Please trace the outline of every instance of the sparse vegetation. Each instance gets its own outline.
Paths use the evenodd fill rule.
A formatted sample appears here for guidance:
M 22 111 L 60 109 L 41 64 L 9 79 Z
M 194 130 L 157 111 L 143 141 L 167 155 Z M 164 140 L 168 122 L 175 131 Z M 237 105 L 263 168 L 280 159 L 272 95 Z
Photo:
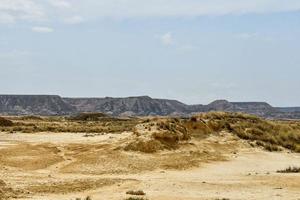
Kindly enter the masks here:
M 300 152 L 300 122 L 296 121 L 277 121 L 265 120 L 258 117 L 246 114 L 238 113 L 232 113 L 215 112 L 211 113 L 206 113 L 196 116 L 195 116 L 188 121 L 186 121 L 186 125 L 191 133 L 194 135 L 200 134 L 204 135 L 213 133 L 217 133 L 224 130 L 232 133 L 243 139 L 253 141 L 257 141 L 258 146 L 263 146 L 266 150 L 271 151 L 279 151 L 281 146 L 296 152 Z
M 83 200 L 91 200 L 93 199 L 89 196 L 88 196 Z
M 0 131 L 5 132 L 12 132 L 10 133 L 17 132 L 29 133 L 48 132 L 53 132 L 57 133 L 61 132 L 82 133 L 115 133 L 127 131 L 132 131 L 136 124 L 140 121 L 136 119 L 109 118 L 102 120 L 95 121 L 83 120 L 84 121 L 76 120 L 69 120 L 69 118 L 59 117 L 51 117 L 37 118 L 30 116 L 29 117 L 25 116 L 26 117 L 15 117 L 10 120 L 2 118 L 2 121 L 0 117 Z
M 0 117 L 0 126 L 4 127 L 8 127 L 13 126 L 13 122 L 10 120 L 6 119 L 2 117 Z
M 0 200 L 6 200 L 10 198 L 8 197 L 12 197 L 12 196 L 16 198 L 17 196 L 18 198 L 18 192 L 11 188 L 7 186 L 7 185 L 4 181 L 0 180 Z M 18 191 L 21 192 L 23 191 Z
M 271 144 L 260 141 L 256 141 L 256 145 L 259 146 L 263 147 L 264 149 L 271 152 L 276 151 L 274 152 L 278 151 L 281 151 L 281 148 L 280 148 L 276 145 Z
M 143 119 L 134 118 L 98 117 L 94 118 L 90 116 L 75 120 L 68 117 L 7 117 L 13 126 L 0 126 L 0 131 L 6 131 L 34 133 L 39 132 L 50 132 L 50 134 L 36 134 L 0 135 L 4 138 L 17 138 L 25 136 L 26 142 L 21 141 L 14 145 L 8 145 L 0 149 L 0 162 L 4 166 L 3 170 L 9 174 L 23 172 L 33 173 L 37 170 L 50 169 L 56 169 L 47 174 L 43 174 L 44 181 L 26 180 L 23 189 L 33 195 L 80 193 L 95 190 L 105 186 L 117 187 L 116 183 L 120 187 L 122 182 L 128 181 L 128 185 L 138 185 L 140 179 L 105 179 L 97 180 L 98 176 L 104 174 L 120 175 L 124 178 L 123 174 L 137 174 L 142 172 L 162 170 L 181 170 L 199 166 L 204 163 L 227 160 L 231 154 L 240 154 L 240 148 L 247 148 L 249 143 L 253 148 L 262 147 L 269 151 L 279 151 L 287 148 L 293 151 L 298 151 L 300 135 L 300 121 L 279 121 L 265 120 L 254 116 L 237 113 L 206 113 L 187 118 L 170 118 L 166 117 Z M 146 200 L 145 192 L 141 190 L 126 191 L 126 200 Z M 300 173 L 300 167 L 290 167 L 276 172 L 280 173 Z M 60 180 L 55 177 L 56 173 L 83 174 L 82 178 L 76 176 L 64 177 Z M 51 135 L 52 132 L 81 132 L 86 134 L 55 134 Z M 130 131 L 131 133 L 101 136 L 106 133 L 120 133 L 124 131 Z M 7 183 L 14 188 L 14 180 L 8 178 Z M 81 196 L 78 200 L 90 200 L 93 198 Z M 28 137 L 33 137 L 33 144 L 27 142 Z M 10 194 L 7 189 L 4 194 L 3 200 Z M 282 156 L 282 154 L 271 154 L 275 156 Z M 0 181 L 0 197 L 2 191 Z M 246 140 L 241 142 L 239 138 Z M 273 168 L 268 170 L 277 171 Z M 38 144 L 41 140 L 43 144 Z M 152 179 L 150 184 L 154 183 Z
M 129 190 L 131 191 L 127 191 L 126 194 L 133 195 L 142 196 L 147 194 L 143 191 L 141 190 L 133 191 L 135 190 Z
M 188 119 L 166 118 L 152 118 L 143 120 L 135 118 L 120 118 L 110 117 L 105 114 L 99 113 L 82 113 L 74 117 L 69 118 L 61 117 L 39 117 L 35 116 L 11 117 L 7 119 L 0 117 L 0 131 L 9 133 L 20 132 L 30 133 L 45 132 L 61 132 L 84 133 L 118 133 L 126 131 L 133 131 L 139 139 L 127 146 L 126 150 L 140 151 L 150 153 L 163 149 L 175 149 L 181 141 L 188 141 L 191 137 L 200 138 L 205 138 L 212 134 L 217 134 L 222 131 L 226 131 L 234 134 L 243 139 L 251 141 L 269 151 L 279 151 L 284 148 L 289 149 L 295 152 L 300 152 L 300 121 L 277 121 L 265 120 L 255 116 L 247 114 L 237 113 L 211 112 L 213 113 L 205 113 L 194 116 Z M 146 138 L 140 138 L 141 133 L 137 131 L 135 126 L 140 123 L 145 124 L 145 130 L 152 134 Z
M 100 120 L 104 118 L 108 118 L 109 116 L 103 113 L 81 113 L 77 115 L 69 118 L 70 120 L 85 121 L 96 121 Z
M 160 119 L 156 124 L 157 128 L 156 126 L 157 131 L 151 133 L 146 135 L 144 135 L 144 137 L 138 139 L 128 144 L 124 149 L 128 151 L 138 151 L 146 153 L 152 153 L 165 149 L 174 149 L 178 148 L 180 142 L 184 141 L 188 141 L 191 138 L 185 126 L 179 120 L 175 119 Z M 135 131 L 137 136 L 142 134 L 137 131 Z M 154 123 L 152 123 L 153 125 L 154 127 Z
M 137 151 L 147 153 L 154 153 L 158 151 L 163 149 L 163 146 L 159 141 L 155 140 L 138 140 L 133 142 L 132 142 L 125 146 L 124 150 L 127 151 Z
M 141 197 L 129 197 L 124 200 L 148 200 L 148 199 Z
M 89 196 L 88 196 L 83 199 L 84 200 L 91 200 L 93 199 Z M 81 198 L 77 198 L 74 200 L 81 200 Z
M 43 120 L 43 118 L 39 116 L 29 115 L 31 116 L 25 116 L 20 118 L 23 120 L 33 120 L 34 121 L 39 120 Z
M 294 167 L 296 166 L 292 167 L 291 166 L 283 170 L 278 170 L 277 173 L 300 173 L 300 167 Z

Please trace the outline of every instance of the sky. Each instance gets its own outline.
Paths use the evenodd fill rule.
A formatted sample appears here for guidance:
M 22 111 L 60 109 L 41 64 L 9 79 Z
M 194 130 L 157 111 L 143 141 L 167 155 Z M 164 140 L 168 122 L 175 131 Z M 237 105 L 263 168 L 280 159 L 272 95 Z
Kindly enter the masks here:
M 265 101 L 275 106 L 300 106 L 300 0 L 294 0 L 96 0 L 0 0 L 0 94 L 56 94 L 66 97 L 121 97 L 146 95 L 157 98 L 176 99 L 189 104 L 205 104 L 217 99 L 226 99 L 230 101 Z

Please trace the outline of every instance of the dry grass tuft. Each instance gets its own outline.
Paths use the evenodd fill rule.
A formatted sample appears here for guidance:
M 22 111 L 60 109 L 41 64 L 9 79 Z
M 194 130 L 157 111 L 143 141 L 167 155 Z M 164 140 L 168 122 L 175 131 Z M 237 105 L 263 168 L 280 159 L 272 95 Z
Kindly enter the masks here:
M 140 196 L 146 195 L 146 193 L 144 191 L 140 190 L 135 191 L 133 190 L 129 190 L 131 191 L 127 191 L 126 194 Z
M 4 118 L 2 117 L 0 117 L 0 126 L 5 127 L 9 127 L 14 125 L 12 121 Z
M 137 151 L 145 153 L 154 153 L 158 151 L 159 150 L 163 150 L 164 148 L 160 141 L 154 140 L 145 140 L 147 141 L 141 140 L 139 140 L 137 141 L 132 142 L 125 146 L 124 150 L 127 151 Z
M 88 196 L 83 199 L 84 200 L 91 200 L 93 199 L 89 196 Z M 81 200 L 81 198 L 77 198 L 74 200 Z
M 128 151 L 138 151 L 146 153 L 153 153 L 162 150 L 166 149 L 170 150 L 178 148 L 180 144 L 180 142 L 184 141 L 188 141 L 191 137 L 188 132 L 184 125 L 180 120 L 176 119 L 153 119 L 153 121 L 146 121 L 147 125 L 146 126 L 146 133 L 141 133 L 135 129 L 135 134 L 138 138 L 134 141 L 128 144 L 124 149 Z M 149 130 L 148 125 L 154 128 Z
M 124 200 L 148 200 L 148 199 L 141 197 L 129 197 Z
M 296 121 L 275 121 L 265 120 L 255 116 L 246 114 L 238 113 L 213 112 L 211 113 L 205 113 L 195 116 L 186 122 L 188 129 L 192 132 L 197 132 L 202 134 L 206 134 L 217 133 L 221 131 L 225 131 L 230 132 L 245 140 L 256 141 L 259 146 L 263 146 L 266 150 L 273 151 L 279 151 L 281 146 L 282 147 L 296 152 L 300 152 L 300 122 Z
M 58 133 L 62 132 L 81 133 L 120 133 L 126 131 L 132 131 L 133 129 L 140 120 L 134 119 L 112 118 L 102 118 L 102 120 L 94 121 L 90 121 L 86 120 L 82 121 L 78 120 L 70 120 L 63 117 L 47 117 L 39 118 L 35 119 L 35 117 L 29 116 L 23 117 L 15 117 L 11 118 L 14 126 L 0 126 L 0 131 L 7 132 L 19 132 L 28 133 L 49 132 L 53 132 Z
M 24 116 L 20 118 L 23 120 L 30 120 L 34 121 L 43 120 L 43 118 L 38 116 L 32 115 L 28 116 Z
M 97 121 L 103 119 L 101 118 L 105 118 L 109 117 L 109 116 L 103 113 L 81 113 L 77 115 L 69 118 L 70 120 L 85 121 Z
M 16 198 L 18 197 L 18 193 L 16 191 L 9 187 L 7 185 L 4 181 L 0 180 L 0 200 L 6 200 L 12 198 Z
M 91 200 L 93 199 L 89 196 L 88 196 L 83 200 Z
M 296 166 L 292 167 L 291 166 L 283 170 L 278 170 L 277 173 L 300 173 L 300 167 L 294 167 Z
M 281 148 L 276 145 L 267 143 L 260 141 L 256 141 L 256 145 L 259 146 L 263 147 L 264 149 L 268 151 L 273 152 L 281 151 Z

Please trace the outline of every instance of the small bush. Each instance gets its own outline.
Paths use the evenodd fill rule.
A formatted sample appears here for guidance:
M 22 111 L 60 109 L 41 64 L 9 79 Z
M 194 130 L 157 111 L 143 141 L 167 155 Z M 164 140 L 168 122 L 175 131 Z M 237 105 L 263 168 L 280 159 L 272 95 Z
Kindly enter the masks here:
M 189 119 L 191 120 L 189 121 L 196 122 L 198 121 L 196 116 L 194 116 Z
M 258 146 L 262 146 L 265 150 L 272 152 L 281 151 L 281 149 L 276 145 L 271 144 L 260 141 L 256 141 L 256 145 Z
M 148 200 L 148 199 L 140 197 L 129 197 L 124 200 Z
M 38 116 L 32 115 L 28 115 L 30 116 L 24 116 L 20 118 L 23 120 L 35 120 L 40 121 L 44 119 Z
M 0 126 L 4 127 L 13 126 L 13 122 L 9 120 L 2 117 L 0 117 Z
M 83 200 L 91 200 L 93 199 L 89 196 L 88 196 Z
M 272 152 L 276 151 L 274 152 L 279 151 L 282 150 L 276 145 L 271 144 L 267 144 L 263 147 L 268 151 Z
M 291 166 L 283 170 L 278 170 L 277 173 L 300 173 L 300 167 L 291 167 Z
M 82 121 L 97 121 L 102 118 L 106 118 L 109 116 L 103 113 L 79 113 L 81 114 L 76 115 L 78 116 L 70 117 L 71 120 Z
M 88 195 L 85 199 L 84 197 L 84 200 L 91 200 L 93 199 L 89 196 Z M 74 199 L 77 200 L 81 200 L 81 198 L 77 197 L 79 198 Z
M 146 141 L 140 140 L 129 143 L 127 146 L 125 146 L 124 150 L 127 151 L 137 151 L 145 153 L 154 153 L 158 151 L 163 149 L 164 148 L 160 141 L 154 140 L 148 140 Z
M 145 195 L 147 194 L 143 191 L 141 190 L 136 191 L 130 190 L 131 191 L 127 191 L 126 194 L 133 195 L 139 195 L 137 196 L 142 195 L 140 196 Z
M 300 152 L 300 125 L 299 121 L 273 121 L 264 119 L 251 115 L 239 113 L 212 112 L 214 113 L 202 113 L 197 116 L 197 121 L 191 118 L 185 124 L 189 131 L 194 136 L 204 134 L 218 133 L 222 131 L 228 131 L 236 135 L 242 139 L 253 141 L 260 141 L 257 145 L 262 146 L 269 151 L 279 151 L 283 148 L 289 149 L 295 152 Z

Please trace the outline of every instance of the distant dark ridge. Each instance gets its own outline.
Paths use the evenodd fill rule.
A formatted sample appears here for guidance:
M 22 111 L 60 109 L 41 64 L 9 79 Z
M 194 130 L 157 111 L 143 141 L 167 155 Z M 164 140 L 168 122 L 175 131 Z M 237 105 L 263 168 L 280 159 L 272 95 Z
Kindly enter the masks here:
M 69 115 L 79 113 L 103 113 L 115 116 L 156 116 L 186 116 L 201 112 L 219 111 L 230 112 L 242 112 L 256 115 L 264 118 L 287 119 L 300 119 L 300 108 L 296 107 L 286 108 L 276 108 L 265 102 L 230 102 L 226 100 L 218 100 L 206 105 L 199 104 L 197 105 L 188 105 L 176 100 L 162 99 L 154 99 L 148 96 L 143 96 L 119 98 L 106 97 L 104 98 L 62 98 L 56 95 L 0 95 L 0 114 L 4 115 Z
M 291 112 L 289 113 L 296 112 L 300 112 L 300 107 L 277 107 L 276 109 L 282 112 Z
M 76 112 L 76 109 L 72 106 L 64 101 L 63 101 L 61 97 L 56 95 L 0 95 L 0 113 L 3 115 L 66 115 L 71 113 Z
M 64 98 L 64 100 L 76 108 L 79 112 L 101 112 L 113 115 L 129 115 L 142 116 L 157 115 L 164 116 L 168 115 L 183 116 L 190 115 L 194 113 L 215 111 L 236 112 L 242 112 L 256 115 L 264 118 L 291 119 L 300 119 L 300 115 L 297 113 L 283 112 L 265 102 L 230 102 L 226 100 L 217 100 L 207 105 L 197 104 L 199 105 L 188 105 L 175 100 L 161 99 L 153 99 L 148 96 L 142 96 L 138 97 L 116 98 L 107 97 L 105 98 Z
M 113 115 L 135 115 L 139 116 L 158 115 L 185 114 L 189 113 L 188 107 L 187 105 L 175 100 L 157 99 L 153 99 L 147 96 L 141 96 L 137 97 L 117 98 L 105 97 L 107 98 L 64 98 L 64 100 L 76 108 L 80 112 L 100 112 L 107 113 Z

